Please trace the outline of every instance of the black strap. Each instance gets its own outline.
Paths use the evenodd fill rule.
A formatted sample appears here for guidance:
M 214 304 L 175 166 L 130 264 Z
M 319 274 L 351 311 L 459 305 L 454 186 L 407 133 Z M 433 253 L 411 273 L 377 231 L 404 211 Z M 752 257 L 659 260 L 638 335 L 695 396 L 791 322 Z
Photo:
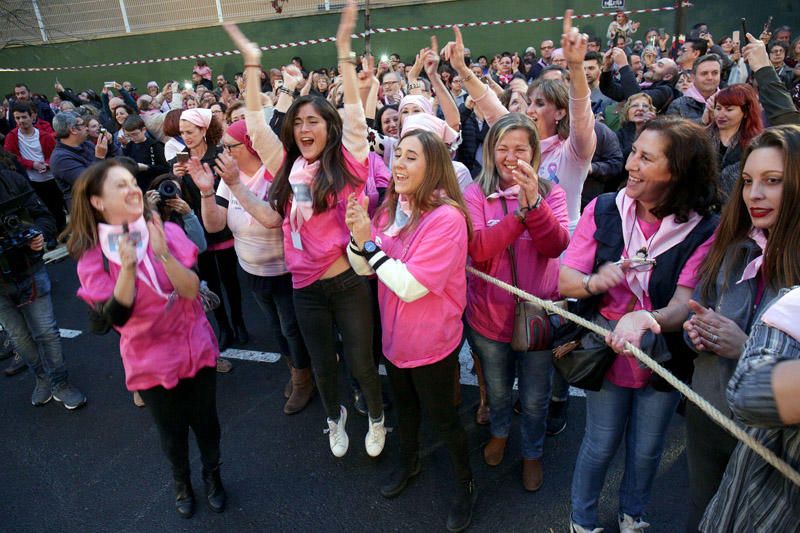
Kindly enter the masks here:
M 101 252 L 102 259 L 103 263 L 103 268 L 105 273 L 110 273 L 109 265 L 109 261 L 105 254 Z
M 516 268 L 516 264 L 515 253 L 512 245 L 509 245 L 507 249 L 510 256 L 511 267 L 512 275 L 512 282 L 515 287 L 519 288 Z M 505 197 L 501 196 L 500 198 L 504 213 L 504 215 L 508 215 L 507 203 Z M 521 300 L 515 296 L 515 301 L 519 302 Z

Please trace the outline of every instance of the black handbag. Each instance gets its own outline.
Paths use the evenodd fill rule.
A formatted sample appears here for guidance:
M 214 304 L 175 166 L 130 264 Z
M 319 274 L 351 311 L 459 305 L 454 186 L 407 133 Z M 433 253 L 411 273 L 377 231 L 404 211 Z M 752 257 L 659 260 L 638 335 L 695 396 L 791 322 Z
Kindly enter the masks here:
M 565 380 L 572 386 L 586 390 L 597 391 L 601 389 L 605 375 L 615 360 L 616 354 L 605 344 L 604 339 L 592 332 L 582 328 L 574 331 L 580 334 L 561 344 L 553 350 L 553 365 Z

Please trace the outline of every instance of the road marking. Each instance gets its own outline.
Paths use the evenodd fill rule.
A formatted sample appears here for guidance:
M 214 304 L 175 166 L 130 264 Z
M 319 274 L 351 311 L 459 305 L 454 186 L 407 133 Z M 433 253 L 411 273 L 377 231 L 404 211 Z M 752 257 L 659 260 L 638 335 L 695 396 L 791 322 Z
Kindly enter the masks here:
M 281 354 L 270 352 L 264 352 L 249 350 L 242 350 L 230 348 L 221 353 L 221 357 L 249 361 L 275 363 L 281 359 Z
M 60 329 L 60 334 L 61 338 L 65 338 L 69 339 L 74 338 L 82 334 L 82 331 L 78 330 L 66 329 L 61 328 L 63 329 Z

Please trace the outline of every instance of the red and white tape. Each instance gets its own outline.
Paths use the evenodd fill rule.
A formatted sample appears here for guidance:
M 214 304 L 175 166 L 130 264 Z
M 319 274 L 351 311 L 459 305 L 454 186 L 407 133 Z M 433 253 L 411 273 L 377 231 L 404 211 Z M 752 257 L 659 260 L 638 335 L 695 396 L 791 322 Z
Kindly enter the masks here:
M 153 59 L 142 59 L 89 65 L 48 67 L 12 67 L 6 68 L 0 67 L 0 72 L 46 72 L 104 68 L 135 65 L 143 65 L 159 63 L 201 59 L 225 57 L 240 54 L 239 50 L 229 50 L 225 51 L 202 53 L 187 55 Z M 353 38 L 362 38 L 369 33 L 374 34 L 393 33 L 445 29 L 455 26 L 462 28 L 469 28 L 513 24 L 546 22 L 563 20 L 564 16 L 553 16 L 551 17 L 542 17 L 448 24 L 441 24 L 386 28 L 375 28 L 370 31 L 353 34 Z M 271 51 L 324 43 L 335 42 L 336 37 L 323 37 L 319 38 L 261 46 L 262 51 Z M 670 11 L 683 7 L 692 7 L 691 3 L 685 1 L 678 5 L 630 10 L 624 12 L 630 15 Z M 587 19 L 614 16 L 618 11 L 573 15 L 573 19 Z

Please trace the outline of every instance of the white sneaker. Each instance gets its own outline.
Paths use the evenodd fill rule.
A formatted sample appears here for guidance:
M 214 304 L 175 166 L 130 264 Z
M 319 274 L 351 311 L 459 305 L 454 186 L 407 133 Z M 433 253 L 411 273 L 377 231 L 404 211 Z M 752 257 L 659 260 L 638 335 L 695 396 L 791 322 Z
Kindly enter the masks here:
M 368 432 L 365 438 L 365 445 L 367 453 L 371 457 L 376 457 L 381 454 L 384 447 L 387 430 L 384 425 L 384 415 L 382 415 L 380 420 L 376 422 L 371 421 L 370 419 Z
M 571 533 L 603 533 L 604 529 L 602 528 L 596 528 L 591 530 L 583 527 L 573 522 L 570 522 L 570 529 Z
M 327 421 L 328 425 L 328 429 L 323 431 L 329 435 L 329 442 L 332 453 L 336 457 L 343 457 L 347 452 L 349 444 L 349 439 L 345 429 L 347 415 L 347 411 L 344 406 L 340 406 L 340 418 L 338 423 L 328 418 Z
M 643 533 L 645 528 L 650 527 L 650 524 L 642 520 L 641 518 L 635 519 L 629 515 L 624 514 L 618 518 L 620 533 Z

